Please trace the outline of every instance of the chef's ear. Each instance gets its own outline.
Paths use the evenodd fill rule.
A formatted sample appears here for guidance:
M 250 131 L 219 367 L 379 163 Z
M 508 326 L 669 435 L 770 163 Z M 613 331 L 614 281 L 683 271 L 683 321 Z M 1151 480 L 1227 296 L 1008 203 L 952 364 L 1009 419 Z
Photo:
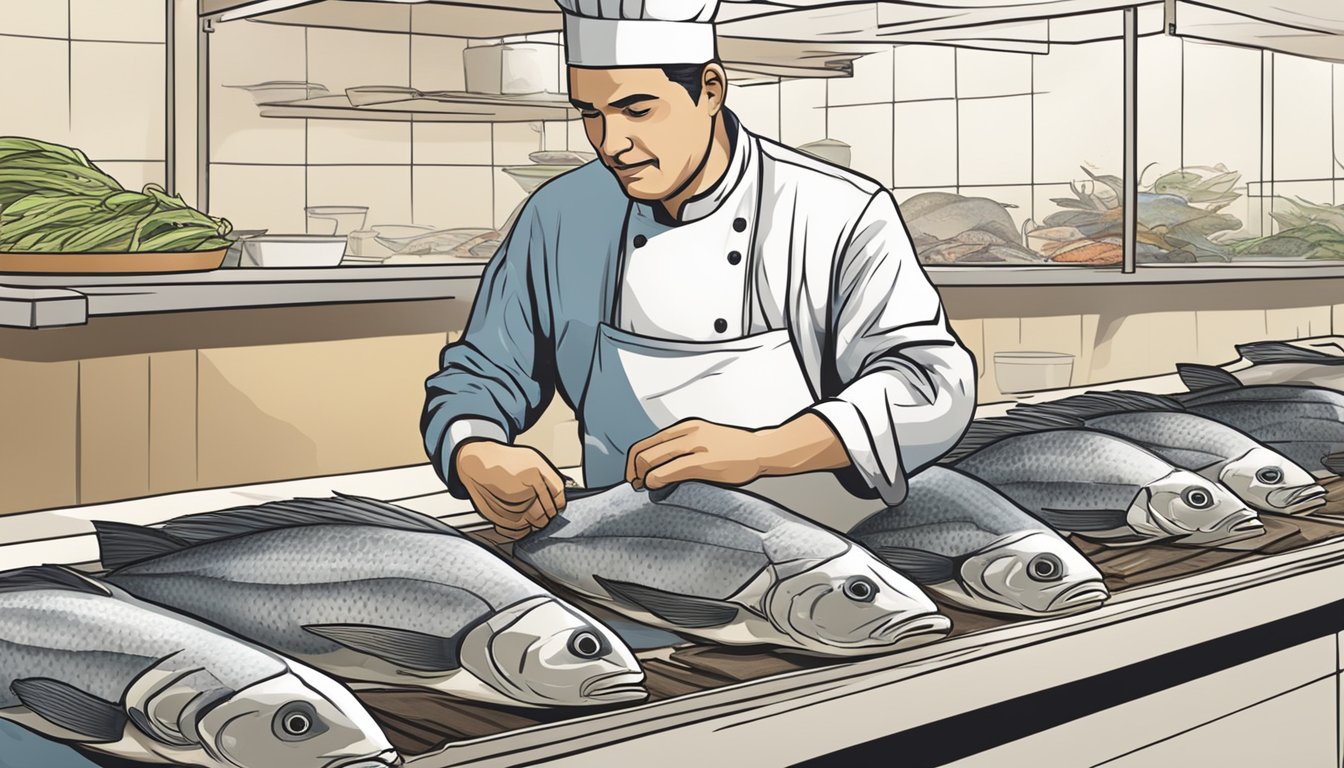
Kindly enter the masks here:
M 711 115 L 715 115 L 723 108 L 726 91 L 727 80 L 725 71 L 720 63 L 714 61 L 706 64 L 703 68 L 701 74 L 701 92 Z

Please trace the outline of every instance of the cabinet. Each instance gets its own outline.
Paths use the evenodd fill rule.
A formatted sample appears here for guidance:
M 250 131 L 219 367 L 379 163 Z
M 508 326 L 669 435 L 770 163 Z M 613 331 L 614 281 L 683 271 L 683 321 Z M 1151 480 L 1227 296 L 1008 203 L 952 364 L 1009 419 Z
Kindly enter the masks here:
M 990 768 L 1027 765 L 1110 766 L 1117 768 L 1170 768 L 1174 766 L 1280 766 L 1296 768 L 1338 766 L 1340 720 L 1336 707 L 1339 682 L 1338 636 L 1320 638 L 1094 714 L 953 763 L 958 768 Z

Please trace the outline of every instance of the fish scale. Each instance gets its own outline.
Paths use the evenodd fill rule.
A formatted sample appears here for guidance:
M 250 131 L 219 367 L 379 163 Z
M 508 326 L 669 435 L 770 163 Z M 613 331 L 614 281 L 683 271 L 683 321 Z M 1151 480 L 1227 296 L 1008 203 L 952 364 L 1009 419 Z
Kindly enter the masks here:
M 901 539 L 910 545 L 951 556 L 960 556 L 989 544 L 1005 535 L 1030 530 L 1051 530 L 1045 524 L 1031 517 L 991 488 L 956 471 L 934 466 L 921 471 L 910 478 L 907 499 L 901 504 L 870 517 L 850 532 L 850 537 L 869 542 L 885 532 L 902 531 Z
M 1031 477 L 1044 482 L 1065 482 L 1079 478 L 1079 467 L 1086 467 L 1087 482 L 1123 485 L 1140 485 L 1157 479 L 1171 472 L 1171 467 L 1157 457 L 1113 437 L 1080 430 L 1059 430 L 1016 436 L 990 445 L 958 463 L 957 467 L 972 474 L 991 473 L 998 477 Z M 1060 505 L 1067 506 L 1066 500 L 1060 500 Z
M 114 571 L 107 579 L 149 600 L 190 608 L 206 619 L 227 624 L 246 614 L 268 645 L 281 643 L 297 652 L 319 653 L 334 650 L 337 645 L 303 631 L 299 625 L 345 623 L 353 616 L 386 615 L 399 626 L 448 637 L 505 607 L 546 593 L 542 587 L 507 569 L 492 554 L 465 538 L 397 529 L 331 525 L 264 531 L 219 542 L 210 548 L 190 548 Z M 304 600 L 298 603 L 269 587 L 276 585 L 301 586 Z M 474 585 L 475 591 L 443 583 L 444 564 L 449 564 L 460 583 Z M 387 595 L 398 594 L 398 600 L 389 602 Z
M 286 671 L 285 665 L 275 657 L 239 642 L 236 638 L 112 597 L 49 589 L 36 589 L 19 592 L 0 593 L 0 616 L 4 616 L 0 642 L 0 709 L 20 704 L 8 685 L 16 678 L 46 677 L 67 682 L 106 701 L 120 701 L 131 682 L 150 666 L 181 670 L 204 668 L 234 691 Z M 158 660 L 176 653 L 164 666 Z
M 515 544 L 514 554 L 560 582 L 577 584 L 590 591 L 602 591 L 593 574 L 620 581 L 635 581 L 657 589 L 723 599 L 736 593 L 772 563 L 804 557 L 824 558 L 843 553 L 843 541 L 746 493 L 733 494 L 729 501 L 742 504 L 731 508 L 712 487 L 687 483 L 677 486 L 668 497 L 655 501 L 625 484 L 595 496 L 569 501 L 560 520 Z
M 1086 419 L 1087 427 L 1116 434 L 1164 456 L 1177 465 L 1194 470 L 1207 468 L 1227 459 L 1241 456 L 1258 446 L 1255 440 L 1234 430 L 1221 428 L 1196 414 L 1152 412 L 1125 413 Z

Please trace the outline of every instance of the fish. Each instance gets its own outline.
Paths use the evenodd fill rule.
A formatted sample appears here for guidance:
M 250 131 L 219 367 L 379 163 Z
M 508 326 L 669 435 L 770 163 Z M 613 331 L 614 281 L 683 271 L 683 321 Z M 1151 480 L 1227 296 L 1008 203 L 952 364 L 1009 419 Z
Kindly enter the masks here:
M 1187 545 L 1216 545 L 1260 535 L 1265 529 L 1257 514 L 1221 486 L 1191 472 L 1177 468 L 1151 452 L 1112 435 L 1082 429 L 1055 429 L 1006 436 L 952 463 L 953 467 L 983 480 L 1056 530 L 1107 543 L 1168 542 Z
M 1344 393 L 1322 387 L 1295 385 L 1243 385 L 1236 377 L 1219 367 L 1183 364 L 1177 370 L 1191 391 L 1176 398 L 1186 410 L 1220 421 L 1246 433 L 1307 469 L 1314 474 L 1341 474 L 1344 470 Z
M 1110 596 L 1100 572 L 1075 547 L 999 492 L 967 474 L 934 464 L 909 477 L 905 501 L 870 516 L 848 532 L 847 536 L 877 554 L 883 560 L 921 586 L 954 603 L 979 612 L 1023 616 L 1064 615 L 1098 608 Z
M 643 671 L 633 653 L 612 630 L 518 571 L 508 561 L 435 518 L 371 498 L 340 495 L 330 498 L 303 498 L 180 517 L 158 529 L 101 521 L 94 524 L 108 581 L 144 599 L 197 616 L 351 683 L 352 687 L 428 689 L 475 701 L 526 707 L 593 706 L 646 699 Z
M 685 635 L 724 645 L 766 645 L 789 652 L 834 657 L 869 655 L 922 644 L 946 636 L 952 623 L 916 585 L 855 543 L 748 492 L 700 482 L 685 482 L 654 491 L 634 490 L 629 484 L 567 492 L 567 504 L 548 525 L 513 544 L 513 556 L 551 580 L 629 618 Z
M 965 455 L 1009 434 L 1056 428 L 1084 428 L 1116 436 L 1156 454 L 1174 466 L 1192 471 L 1227 488 L 1250 507 L 1259 511 L 1286 514 L 1306 514 L 1324 505 L 1326 491 L 1305 468 L 1229 425 L 1189 411 L 1143 409 L 1114 413 L 1114 398 L 1096 398 L 1084 395 L 1059 401 L 1014 407 L 1007 415 L 974 422 L 949 456 Z
M 0 717 L 45 737 L 97 754 L 144 763 L 206 766 L 210 768 L 389 768 L 402 762 L 380 729 L 352 692 L 322 673 L 200 622 L 136 599 L 117 588 L 61 566 L 32 566 L 0 572 Z

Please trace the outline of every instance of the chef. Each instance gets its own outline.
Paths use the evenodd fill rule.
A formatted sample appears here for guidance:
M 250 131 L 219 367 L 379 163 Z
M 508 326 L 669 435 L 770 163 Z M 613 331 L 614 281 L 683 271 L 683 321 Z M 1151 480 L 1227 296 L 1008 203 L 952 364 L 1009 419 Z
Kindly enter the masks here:
M 904 498 L 906 477 L 950 450 L 969 422 L 975 398 L 975 361 L 951 331 L 938 295 L 918 263 L 891 194 L 878 183 L 754 135 L 726 107 L 727 78 L 717 58 L 713 20 L 718 0 L 562 0 L 569 95 L 598 158 L 537 188 L 486 269 L 463 337 L 443 350 L 441 370 L 429 378 L 422 427 L 427 453 L 452 494 L 471 502 L 503 534 L 517 538 L 544 526 L 566 504 L 563 478 L 541 453 L 511 441 L 532 425 L 557 392 L 577 415 L 583 440 L 583 481 L 590 488 L 629 482 L 651 490 L 689 479 L 746 487 L 842 531 L 870 511 Z

